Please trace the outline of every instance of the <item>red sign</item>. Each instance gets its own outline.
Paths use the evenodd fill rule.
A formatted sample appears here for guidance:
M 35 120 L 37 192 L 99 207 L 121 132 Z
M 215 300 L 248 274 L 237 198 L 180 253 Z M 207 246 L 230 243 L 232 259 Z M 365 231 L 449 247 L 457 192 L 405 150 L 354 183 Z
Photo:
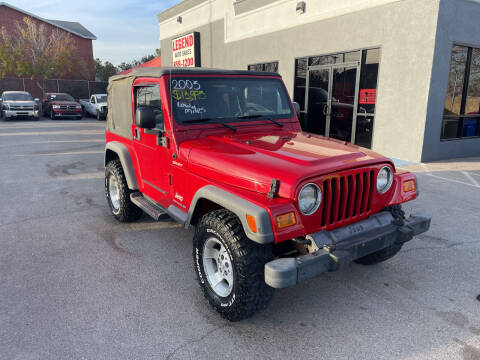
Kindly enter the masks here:
M 375 104 L 376 98 L 376 89 L 360 89 L 359 102 L 359 104 Z

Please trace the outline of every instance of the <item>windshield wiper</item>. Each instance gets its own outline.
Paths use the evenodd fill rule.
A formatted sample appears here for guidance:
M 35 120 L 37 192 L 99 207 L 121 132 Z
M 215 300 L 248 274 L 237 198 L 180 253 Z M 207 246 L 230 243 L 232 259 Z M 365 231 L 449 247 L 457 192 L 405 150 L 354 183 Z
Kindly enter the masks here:
M 212 120 L 218 120 L 222 118 L 199 118 L 201 119 L 187 120 L 182 122 L 187 123 L 205 122 L 208 122 Z M 224 125 L 223 126 L 236 132 L 238 130 L 234 126 L 226 124 L 227 123 L 221 122 L 214 122 L 222 125 Z
M 265 117 L 262 115 L 257 114 L 255 115 L 247 115 L 236 117 L 239 119 L 258 119 L 271 121 L 273 123 L 281 127 L 285 126 L 284 125 L 284 124 L 277 121 L 271 118 Z

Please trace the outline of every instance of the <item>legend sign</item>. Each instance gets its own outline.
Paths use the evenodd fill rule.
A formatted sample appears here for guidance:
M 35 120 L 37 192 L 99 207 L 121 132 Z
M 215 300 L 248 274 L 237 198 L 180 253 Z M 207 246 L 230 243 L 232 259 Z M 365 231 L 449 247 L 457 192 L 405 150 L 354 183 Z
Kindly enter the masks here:
M 199 32 L 193 32 L 174 39 L 172 41 L 173 67 L 200 67 L 200 36 Z

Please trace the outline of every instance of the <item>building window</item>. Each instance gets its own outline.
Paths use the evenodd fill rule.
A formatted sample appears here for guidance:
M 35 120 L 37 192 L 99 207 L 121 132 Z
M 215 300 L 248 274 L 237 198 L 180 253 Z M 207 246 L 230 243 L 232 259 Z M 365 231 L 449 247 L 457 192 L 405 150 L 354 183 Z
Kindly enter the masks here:
M 279 62 L 277 61 L 273 62 L 265 63 L 255 64 L 248 65 L 248 70 L 251 71 L 261 71 L 274 72 L 278 72 L 278 68 Z
M 371 147 L 377 94 L 377 86 L 380 57 L 380 48 L 375 48 L 348 52 L 299 58 L 295 59 L 295 71 L 293 100 L 299 103 L 301 112 L 300 121 L 303 130 L 353 142 L 358 145 L 369 148 Z
M 308 65 L 307 64 L 307 57 L 301 58 L 295 60 L 295 67 L 294 90 L 294 101 L 298 103 L 301 111 L 300 116 L 300 122 L 303 126 L 305 120 L 304 115 L 305 105 L 305 101 L 306 81 Z
M 477 136 L 480 136 L 480 48 L 476 48 L 458 45 L 454 45 L 452 49 L 450 67 L 445 101 L 441 135 L 442 140 L 465 138 Z

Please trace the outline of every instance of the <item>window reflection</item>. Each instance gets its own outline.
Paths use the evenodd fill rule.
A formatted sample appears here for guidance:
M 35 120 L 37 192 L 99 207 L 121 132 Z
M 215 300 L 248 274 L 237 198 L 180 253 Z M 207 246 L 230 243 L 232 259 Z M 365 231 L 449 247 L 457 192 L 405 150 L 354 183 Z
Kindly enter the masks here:
M 307 70 L 307 58 L 295 59 L 295 68 L 294 91 L 294 101 L 298 103 L 300 107 L 301 113 L 299 121 L 303 126 L 304 122 L 304 115 L 303 111 L 305 110 L 305 93 Z
M 460 111 L 463 85 L 465 73 L 468 49 L 467 47 L 459 46 L 454 46 L 451 56 L 451 61 L 445 105 L 444 115 L 459 115 Z
M 276 62 L 262 63 L 258 64 L 254 64 L 248 65 L 247 69 L 250 71 L 261 71 L 274 72 L 278 72 L 278 61 L 274 61 Z
M 444 114 L 442 125 L 441 139 L 452 139 L 466 137 L 480 136 L 480 49 L 458 45 L 454 45 L 452 49 L 450 67 L 445 101 Z
M 472 53 L 470 71 L 466 101 L 465 108 L 465 114 L 477 114 L 477 116 L 479 112 L 480 96 L 480 49 L 473 49 Z

